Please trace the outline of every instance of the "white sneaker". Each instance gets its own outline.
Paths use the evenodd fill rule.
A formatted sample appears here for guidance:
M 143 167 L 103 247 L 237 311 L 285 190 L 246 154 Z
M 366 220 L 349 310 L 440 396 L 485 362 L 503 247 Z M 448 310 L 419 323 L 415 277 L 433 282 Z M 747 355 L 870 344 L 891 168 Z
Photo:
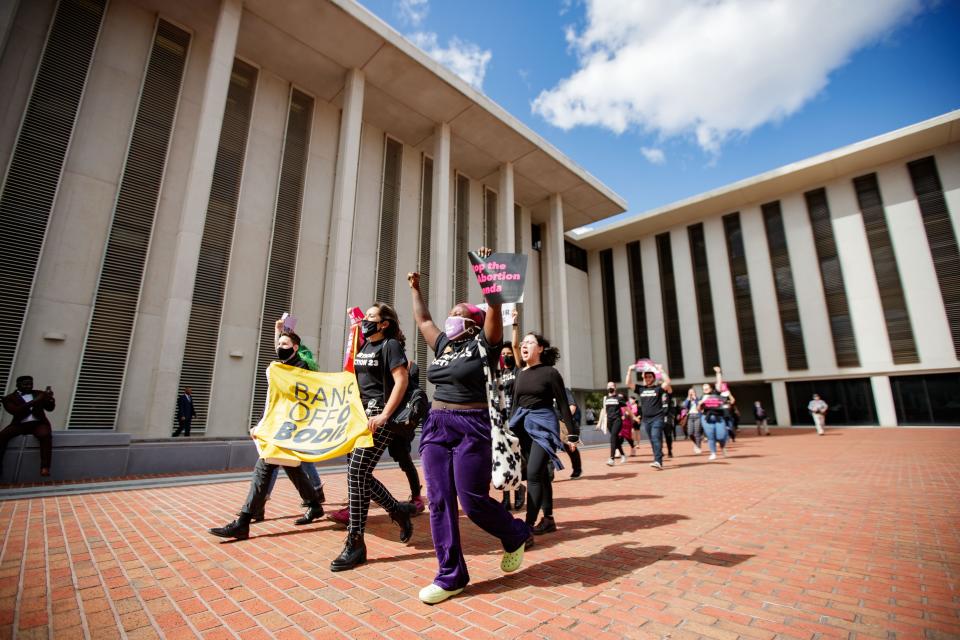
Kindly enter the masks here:
M 606 463 L 607 466 L 613 466 L 614 464 L 614 459 L 609 457 Z
M 462 592 L 463 588 L 451 590 L 446 590 L 433 583 L 420 590 L 418 599 L 427 604 L 436 604 Z
M 724 447 L 722 450 L 721 448 L 721 454 L 723 458 L 727 457 L 726 451 Z
M 626 463 L 627 460 L 626 455 L 616 459 L 617 464 L 622 464 Z
M 716 460 L 717 457 L 715 453 L 711 453 L 708 459 L 709 460 Z
M 659 462 L 655 461 L 650 464 L 650 466 L 658 470 L 662 470 L 662 464 Z
M 693 449 L 695 454 L 698 455 L 702 452 L 700 447 L 696 446 L 695 445 Z

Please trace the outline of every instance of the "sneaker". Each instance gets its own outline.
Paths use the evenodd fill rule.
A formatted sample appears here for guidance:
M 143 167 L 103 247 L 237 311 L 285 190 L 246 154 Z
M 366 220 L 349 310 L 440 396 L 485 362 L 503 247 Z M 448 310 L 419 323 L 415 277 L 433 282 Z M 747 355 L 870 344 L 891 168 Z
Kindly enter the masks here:
M 349 524 L 349 506 L 332 513 L 329 516 L 330 519 L 339 524 L 345 525 L 345 526 Z
M 668 454 L 668 458 L 673 458 L 673 454 L 672 451 L 669 451 Z
M 418 495 L 419 496 L 412 497 L 410 501 L 416 508 L 416 514 L 424 513 L 425 509 L 425 502 L 422 496 Z
M 616 464 L 622 464 L 626 463 L 627 459 L 626 456 L 623 456 L 616 459 Z
M 426 604 L 437 604 L 462 592 L 464 588 L 459 588 L 451 590 L 446 590 L 436 584 L 432 583 L 419 591 L 419 599 Z
M 609 457 L 606 463 L 607 466 L 614 466 L 614 459 Z
M 717 457 L 715 453 L 711 453 L 708 459 L 708 460 L 712 460 L 710 461 L 716 460 Z
M 655 461 L 650 464 L 650 466 L 658 470 L 662 470 L 662 464 L 659 462 Z
M 700 447 L 696 446 L 694 446 L 693 450 L 696 455 L 698 455 L 702 453 L 702 451 Z
M 580 478 L 582 475 L 582 470 L 578 471 L 574 471 L 570 476 L 570 479 L 573 480 Z
M 520 545 L 518 549 L 512 552 L 504 552 L 501 561 L 501 570 L 506 573 L 516 572 L 522 565 L 526 543 Z

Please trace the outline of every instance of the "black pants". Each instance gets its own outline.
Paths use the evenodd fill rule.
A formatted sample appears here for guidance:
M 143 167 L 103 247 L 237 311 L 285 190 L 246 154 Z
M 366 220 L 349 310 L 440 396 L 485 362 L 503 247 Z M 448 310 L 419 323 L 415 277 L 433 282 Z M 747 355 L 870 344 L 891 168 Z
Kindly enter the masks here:
M 261 513 L 269 494 L 269 489 L 274 471 L 278 466 L 282 466 L 288 477 L 294 485 L 304 503 L 310 506 L 316 506 L 320 504 L 317 492 L 300 465 L 295 467 L 272 464 L 258 458 L 254 471 L 247 499 L 241 511 L 250 515 Z
M 396 433 L 388 445 L 387 450 L 392 459 L 397 462 L 400 468 L 406 475 L 410 489 L 410 493 L 411 497 L 415 497 L 421 494 L 422 487 L 418 471 L 412 459 L 411 454 L 412 437 Z
M 620 432 L 622 428 L 622 420 L 608 420 L 607 423 L 610 447 L 610 457 L 613 458 L 618 450 L 623 456 L 623 453 L 621 445 Z
M 350 519 L 348 530 L 352 533 L 363 534 L 367 520 L 370 501 L 373 500 L 391 514 L 398 508 L 398 502 L 385 486 L 372 475 L 379 460 L 394 436 L 388 429 L 382 428 L 377 430 L 373 436 L 373 446 L 354 449 L 349 458 L 347 476 Z
M 665 420 L 663 428 L 663 436 L 667 446 L 668 453 L 672 455 L 675 427 L 673 420 Z
M 190 432 L 192 420 L 187 420 L 179 422 L 177 428 L 173 434 L 173 437 L 177 437 L 182 431 L 185 437 L 190 437 Z
M 532 526 L 536 524 L 536 519 L 542 508 L 544 517 L 553 517 L 553 498 L 551 464 L 550 455 L 538 444 L 534 441 L 531 446 L 527 466 L 528 497 L 527 502 L 526 523 Z
M 41 469 L 49 469 L 51 465 L 52 453 L 52 431 L 48 423 L 34 421 L 20 424 L 10 424 L 0 432 L 0 468 L 2 468 L 2 459 L 9 441 L 16 436 L 24 435 L 32 435 L 37 438 L 40 448 Z

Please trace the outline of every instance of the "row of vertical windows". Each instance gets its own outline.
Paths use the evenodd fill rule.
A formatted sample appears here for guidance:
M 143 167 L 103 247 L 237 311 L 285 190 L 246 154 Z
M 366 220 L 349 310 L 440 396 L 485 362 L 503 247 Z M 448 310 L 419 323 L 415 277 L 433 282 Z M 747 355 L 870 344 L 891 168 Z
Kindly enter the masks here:
M 394 305 L 395 291 L 397 246 L 397 239 L 400 209 L 401 176 L 403 144 L 389 137 L 385 137 L 383 172 L 381 187 L 381 202 L 379 235 L 377 257 L 377 269 L 375 283 L 375 301 Z
M 950 329 L 956 357 L 960 359 L 960 252 L 948 209 L 934 158 L 930 156 L 907 164 L 921 214 Z
M 136 114 L 115 206 L 69 417 L 67 423 L 72 428 L 114 428 L 152 233 L 190 40 L 187 32 L 161 20 L 157 26 Z
M 612 249 L 607 249 L 599 252 L 603 309 L 603 318 L 604 322 L 603 331 L 605 339 L 607 372 L 607 381 L 618 381 L 620 375 L 619 348 L 617 314 L 617 305 L 615 295 L 613 257 Z
M 749 279 L 739 213 L 735 212 L 722 217 L 728 253 L 728 257 L 743 367 L 744 373 L 757 373 L 761 371 L 761 362 Z
M 469 250 L 469 202 L 470 182 L 468 178 L 460 173 L 456 175 L 455 209 L 454 282 L 454 302 L 459 303 L 467 300 L 468 289 L 469 261 L 467 254 Z
M 762 205 L 761 209 L 764 223 L 779 312 L 782 333 L 788 370 L 802 370 L 807 368 L 807 363 L 802 328 L 796 296 L 793 277 L 779 200 Z
M 266 280 L 260 317 L 259 338 L 256 364 L 254 368 L 255 381 L 250 416 L 250 426 L 255 425 L 261 416 L 266 402 L 268 386 L 263 370 L 275 357 L 275 321 L 292 306 L 301 223 L 302 202 L 314 101 L 310 96 L 294 89 L 291 92 L 274 216 Z
M 830 325 L 837 367 L 859 367 L 859 358 L 845 291 L 843 274 L 834 237 L 829 206 L 825 189 L 821 188 L 809 191 L 804 194 L 815 246 Z
M 910 320 L 907 309 L 895 255 L 886 222 L 884 208 L 876 174 L 872 173 L 854 179 L 854 185 L 870 250 L 894 363 L 899 364 L 915 363 L 919 361 Z
M 61 0 L 57 7 L 0 195 L 0 290 L 4 291 L 0 299 L 0 393 L 7 388 L 51 211 L 57 194 L 66 154 L 71 138 L 105 10 L 106 0 Z
M 626 244 L 631 301 L 631 308 L 633 312 L 633 329 L 636 354 L 641 357 L 649 357 L 650 353 L 649 346 L 643 277 L 640 246 L 640 241 L 634 241 Z
M 233 64 L 212 180 L 209 202 L 206 214 L 194 286 L 187 334 L 191 338 L 185 346 L 179 383 L 179 388 L 192 387 L 194 408 L 197 413 L 192 427 L 200 431 L 206 428 L 214 365 L 209 349 L 196 349 L 196 345 L 217 345 L 220 332 L 222 310 L 246 148 L 255 89 L 258 75 L 257 69 L 236 58 Z
M 656 235 L 656 242 L 659 266 L 664 324 L 666 338 L 668 371 L 670 375 L 680 378 L 684 377 L 681 328 L 680 328 L 674 271 L 672 257 L 672 248 L 669 232 Z
M 694 280 L 694 290 L 703 359 L 704 374 L 710 376 L 713 372 L 713 366 L 719 365 L 719 356 L 717 336 L 710 284 L 710 276 L 707 261 L 704 227 L 701 222 L 688 227 L 688 232 Z

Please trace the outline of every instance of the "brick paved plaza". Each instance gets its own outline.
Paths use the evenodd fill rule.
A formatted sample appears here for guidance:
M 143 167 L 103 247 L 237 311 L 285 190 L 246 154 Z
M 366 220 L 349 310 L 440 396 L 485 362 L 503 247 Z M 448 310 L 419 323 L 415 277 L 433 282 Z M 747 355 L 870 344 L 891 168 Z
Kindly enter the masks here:
M 432 608 L 417 601 L 418 590 L 432 579 L 436 565 L 426 515 L 419 517 L 411 544 L 396 542 L 397 528 L 380 509 L 372 508 L 367 537 L 369 563 L 353 571 L 332 575 L 327 564 L 340 550 L 346 532 L 328 520 L 302 529 L 291 524 L 299 510 L 293 487 L 282 477 L 267 510 L 268 521 L 254 526 L 250 540 L 230 543 L 208 535 L 205 528 L 228 522 L 246 495 L 246 481 L 6 501 L 1 503 L 0 628 L 1 637 L 254 638 L 340 637 L 437 638 L 776 638 L 946 638 L 960 635 L 960 430 L 846 429 L 818 437 L 809 430 L 779 431 L 765 439 L 744 434 L 726 459 L 711 463 L 682 442 L 663 473 L 649 468 L 649 451 L 621 466 L 607 467 L 603 449 L 585 451 L 585 478 L 571 482 L 562 471 L 555 485 L 557 532 L 537 539 L 520 571 L 507 577 L 499 571 L 499 544 L 461 518 L 472 583 L 462 595 Z M 340 508 L 346 495 L 343 474 L 325 476 L 328 509 Z M 398 469 L 377 474 L 398 494 L 407 487 Z

